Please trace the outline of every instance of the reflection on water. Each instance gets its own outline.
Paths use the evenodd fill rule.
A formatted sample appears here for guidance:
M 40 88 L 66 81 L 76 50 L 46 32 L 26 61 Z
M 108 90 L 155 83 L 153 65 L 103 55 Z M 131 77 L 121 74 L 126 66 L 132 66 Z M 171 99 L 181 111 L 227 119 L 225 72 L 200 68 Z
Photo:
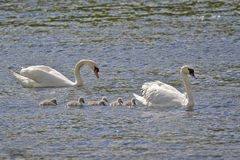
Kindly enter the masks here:
M 132 1 L 99 1 L 91 0 L 83 2 L 73 1 L 36 1 L 32 0 L 25 2 L 0 1 L 0 60 L 0 104 L 1 108 L 0 119 L 0 158 L 5 159 L 23 158 L 28 159 L 39 158 L 62 159 L 135 159 L 232 159 L 239 156 L 239 110 L 240 98 L 239 31 L 240 27 L 239 18 L 239 3 L 235 1 L 214 1 L 210 0 L 196 1 Z M 80 96 L 84 96 L 86 100 L 97 99 L 105 95 L 109 100 L 114 100 L 121 95 L 126 100 L 131 98 L 133 93 L 140 93 L 141 84 L 148 81 L 160 80 L 174 86 L 183 92 L 182 82 L 179 75 L 179 69 L 184 64 L 190 64 L 195 68 L 197 79 L 190 79 L 196 104 L 194 111 L 187 111 L 183 108 L 172 108 L 162 109 L 141 107 L 131 108 L 91 107 L 87 106 L 83 108 L 70 110 L 65 107 L 65 103 Z M 74 79 L 73 68 L 76 62 L 84 58 L 95 59 L 101 71 L 101 79 L 96 79 L 88 67 L 84 68 L 81 74 L 85 82 L 85 87 L 34 89 L 23 88 L 11 75 L 8 68 L 19 71 L 21 67 L 40 64 L 51 66 L 71 79 Z M 59 103 L 57 107 L 43 108 L 38 106 L 39 100 L 56 97 Z

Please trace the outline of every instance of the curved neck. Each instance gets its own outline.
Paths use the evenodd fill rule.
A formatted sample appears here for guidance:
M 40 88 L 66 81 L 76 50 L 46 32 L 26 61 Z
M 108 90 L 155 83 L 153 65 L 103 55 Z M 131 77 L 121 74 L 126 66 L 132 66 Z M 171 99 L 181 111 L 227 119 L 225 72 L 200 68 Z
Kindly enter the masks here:
M 193 107 L 194 106 L 194 102 L 191 88 L 189 79 L 187 75 L 188 74 L 185 74 L 181 72 L 181 76 L 183 80 L 183 85 L 184 83 L 185 90 L 187 94 L 187 102 L 186 106 L 189 107 Z
M 75 66 L 74 73 L 75 76 L 75 80 L 74 85 L 79 86 L 83 85 L 83 81 L 80 74 L 80 70 L 82 66 L 87 65 L 91 67 L 93 67 L 95 63 L 93 61 L 89 60 L 80 60 Z

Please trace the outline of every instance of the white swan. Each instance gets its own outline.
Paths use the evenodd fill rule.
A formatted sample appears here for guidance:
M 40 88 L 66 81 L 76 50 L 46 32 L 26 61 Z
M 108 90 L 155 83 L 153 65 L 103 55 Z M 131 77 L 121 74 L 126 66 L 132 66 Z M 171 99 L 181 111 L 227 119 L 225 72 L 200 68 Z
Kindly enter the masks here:
M 73 82 L 67 78 L 59 72 L 52 68 L 44 65 L 32 66 L 25 68 L 21 69 L 20 73 L 17 73 L 12 71 L 13 74 L 20 83 L 25 87 L 59 87 L 76 86 L 80 86 L 84 84 L 80 75 L 80 68 L 85 65 L 90 66 L 90 67 L 94 72 L 97 78 L 99 78 L 98 71 L 99 73 L 99 69 L 96 65 L 95 61 L 91 60 L 83 59 L 78 62 L 75 66 L 74 74 L 75 76 L 75 82 Z
M 182 68 L 181 66 L 180 74 L 182 78 L 186 93 L 182 93 L 180 92 L 175 88 L 169 85 L 159 81 L 143 83 L 145 84 L 142 87 L 143 90 L 142 97 L 136 94 L 133 94 L 137 100 L 141 102 L 143 105 L 152 106 L 162 107 L 167 106 L 181 106 L 192 107 L 194 106 L 194 102 L 192 93 L 188 76 L 188 74 L 194 77 L 195 77 L 194 72 L 194 71 L 190 66 L 186 65 L 185 64 Z

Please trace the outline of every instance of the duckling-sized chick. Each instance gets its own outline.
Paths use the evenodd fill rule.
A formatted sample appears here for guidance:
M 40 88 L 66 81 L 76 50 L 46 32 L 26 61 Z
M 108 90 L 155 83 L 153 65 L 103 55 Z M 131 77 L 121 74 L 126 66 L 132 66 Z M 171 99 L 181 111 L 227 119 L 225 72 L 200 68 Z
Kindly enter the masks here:
M 106 96 L 102 97 L 102 99 L 98 101 L 97 100 L 95 101 L 90 101 L 89 100 L 88 105 L 95 106 L 99 106 L 103 105 L 104 106 L 108 105 L 108 101 L 106 97 L 104 97 Z
M 83 97 L 79 97 L 78 101 L 75 101 L 75 100 L 67 102 L 67 107 L 69 108 L 78 107 L 82 107 L 83 106 L 85 102 Z
M 108 104 L 108 102 L 104 100 L 100 100 L 98 103 L 98 106 L 107 106 Z
M 39 103 L 39 106 L 56 106 L 57 105 L 57 101 L 54 97 L 53 99 L 48 99 L 44 100 Z
M 118 97 L 117 101 L 112 102 L 110 105 L 111 106 L 122 106 L 123 104 L 123 99 L 120 97 Z
M 137 104 L 136 105 L 136 100 L 137 99 L 133 98 L 132 99 L 123 103 L 123 106 L 136 106 Z

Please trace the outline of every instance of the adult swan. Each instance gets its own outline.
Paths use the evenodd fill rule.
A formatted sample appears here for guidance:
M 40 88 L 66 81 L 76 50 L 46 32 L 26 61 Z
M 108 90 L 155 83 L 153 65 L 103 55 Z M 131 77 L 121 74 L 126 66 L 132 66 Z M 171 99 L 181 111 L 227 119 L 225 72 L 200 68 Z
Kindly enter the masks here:
M 99 73 L 99 69 L 96 65 L 95 61 L 91 60 L 83 59 L 78 62 L 75 66 L 74 72 L 75 78 L 75 82 L 73 82 L 67 78 L 59 72 L 52 68 L 47 66 L 42 65 L 32 66 L 25 68 L 21 69 L 20 73 L 17 73 L 12 71 L 13 74 L 20 83 L 25 87 L 60 87 L 75 86 L 79 86 L 83 85 L 83 81 L 80 75 L 80 68 L 85 65 L 89 66 L 93 71 L 95 74 L 97 78 L 99 78 L 98 71 Z
M 189 109 L 194 106 L 194 102 L 192 93 L 188 76 L 188 74 L 194 77 L 195 79 L 194 71 L 190 66 L 186 65 L 185 64 L 182 68 L 181 66 L 180 74 L 182 78 L 186 93 L 182 93 L 180 92 L 175 88 L 174 87 L 159 81 L 143 83 L 145 84 L 142 86 L 143 92 L 143 96 L 142 97 L 138 95 L 134 94 L 135 98 L 143 104 L 143 105 L 152 106 L 162 107 L 167 106 L 185 106 L 189 108 Z

